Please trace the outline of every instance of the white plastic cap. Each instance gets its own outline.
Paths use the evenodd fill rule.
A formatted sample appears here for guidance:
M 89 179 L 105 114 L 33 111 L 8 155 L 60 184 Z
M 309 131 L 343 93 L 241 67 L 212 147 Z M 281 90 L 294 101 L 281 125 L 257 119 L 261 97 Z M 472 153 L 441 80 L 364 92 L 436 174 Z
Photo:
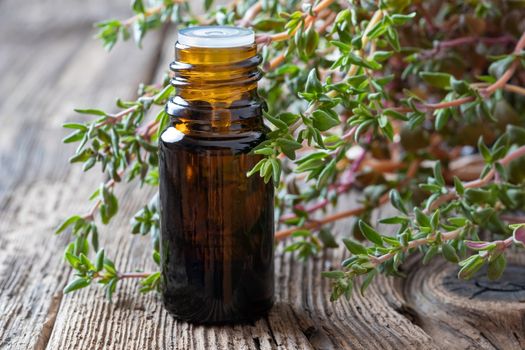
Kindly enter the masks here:
M 254 33 L 251 29 L 228 26 L 197 26 L 179 30 L 178 35 L 178 42 L 182 45 L 193 47 L 212 48 L 227 48 L 245 46 L 251 46 L 255 41 L 255 37 Z

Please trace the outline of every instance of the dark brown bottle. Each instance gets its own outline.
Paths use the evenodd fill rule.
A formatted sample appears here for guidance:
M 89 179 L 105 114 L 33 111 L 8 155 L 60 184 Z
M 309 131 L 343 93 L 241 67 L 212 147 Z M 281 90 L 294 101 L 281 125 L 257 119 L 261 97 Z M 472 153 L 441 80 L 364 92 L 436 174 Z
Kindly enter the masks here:
M 171 83 L 176 87 L 176 95 L 165 107 L 172 121 L 163 132 L 159 141 L 159 171 L 160 178 L 162 294 L 166 309 L 178 319 L 199 323 L 230 323 L 254 320 L 264 315 L 272 306 L 274 293 L 273 243 L 274 239 L 273 184 L 266 184 L 258 174 L 247 178 L 246 174 L 261 158 L 250 151 L 265 139 L 267 130 L 262 121 L 263 102 L 257 94 L 257 82 L 260 78 L 258 67 L 261 58 L 257 54 L 252 31 L 233 27 L 194 27 L 180 31 L 171 69 L 176 73 Z

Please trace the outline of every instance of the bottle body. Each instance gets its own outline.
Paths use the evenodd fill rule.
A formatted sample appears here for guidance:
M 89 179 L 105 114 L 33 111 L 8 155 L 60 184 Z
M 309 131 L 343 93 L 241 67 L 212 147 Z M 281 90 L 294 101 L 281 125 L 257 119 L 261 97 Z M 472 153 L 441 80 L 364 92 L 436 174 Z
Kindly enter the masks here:
M 254 320 L 265 314 L 273 304 L 274 285 L 273 252 L 274 229 L 273 210 L 273 184 L 264 182 L 257 174 L 247 178 L 246 174 L 261 158 L 250 151 L 265 139 L 267 130 L 262 121 L 262 105 L 255 90 L 258 75 L 243 81 L 241 71 L 253 72 L 257 64 L 254 48 L 223 49 L 221 57 L 202 49 L 193 49 L 177 44 L 176 61 L 172 66 L 176 75 L 172 82 L 177 88 L 177 94 L 166 107 L 172 122 L 161 135 L 159 142 L 159 169 L 161 221 L 160 245 L 162 277 L 162 291 L 165 307 L 178 319 L 199 323 L 228 323 Z M 232 80 L 228 67 L 233 71 L 239 70 Z M 218 75 L 214 73 L 216 68 L 224 73 Z M 226 54 L 232 56 L 230 63 Z

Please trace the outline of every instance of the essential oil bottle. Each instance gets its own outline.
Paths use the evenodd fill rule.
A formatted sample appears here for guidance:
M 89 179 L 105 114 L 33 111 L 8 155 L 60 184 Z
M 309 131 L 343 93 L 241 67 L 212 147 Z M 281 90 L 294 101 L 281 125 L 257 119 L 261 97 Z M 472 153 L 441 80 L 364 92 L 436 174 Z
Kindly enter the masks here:
M 273 185 L 265 182 L 257 174 L 249 177 L 245 174 L 262 158 L 250 151 L 266 138 L 267 129 L 262 120 L 263 102 L 257 93 L 257 83 L 261 76 L 258 66 L 261 60 L 254 42 L 254 33 L 249 29 L 221 26 L 187 28 L 180 30 L 175 48 L 175 60 L 170 67 L 176 73 L 171 82 L 176 90 L 176 95 L 167 103 L 166 110 L 171 119 L 169 126 L 162 132 L 159 142 L 159 166 L 160 186 L 162 294 L 165 307 L 177 319 L 198 323 L 235 323 L 255 320 L 266 314 L 273 304 L 274 290 L 273 244 L 274 236 Z

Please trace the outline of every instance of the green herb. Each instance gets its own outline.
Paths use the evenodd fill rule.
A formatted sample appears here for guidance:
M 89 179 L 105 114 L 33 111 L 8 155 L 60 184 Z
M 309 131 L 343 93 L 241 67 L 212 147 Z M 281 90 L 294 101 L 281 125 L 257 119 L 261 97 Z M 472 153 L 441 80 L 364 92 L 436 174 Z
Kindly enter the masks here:
M 439 255 L 460 267 L 459 278 L 471 278 L 486 264 L 489 279 L 499 279 L 506 266 L 505 254 L 510 246 L 525 247 L 525 171 L 525 88 L 518 86 L 525 62 L 525 34 L 516 34 L 516 25 L 505 18 L 525 18 L 525 9 L 499 6 L 501 1 L 468 2 L 456 7 L 452 2 L 373 1 L 357 2 L 322 0 L 302 8 L 300 1 L 237 1 L 225 6 L 215 6 L 212 1 L 205 1 L 206 15 L 195 19 L 186 2 L 177 0 L 147 2 L 136 0 L 131 5 L 134 15 L 127 20 L 109 20 L 97 24 L 99 37 L 108 51 L 120 40 L 134 39 L 139 47 L 149 32 L 171 21 L 182 27 L 200 23 L 254 26 L 266 73 L 260 92 L 269 104 L 264 119 L 273 132 L 254 152 L 265 157 L 246 175 L 264 177 L 278 188 L 276 201 L 281 225 L 275 238 L 286 241 L 287 250 L 304 259 L 342 243 L 351 254 L 337 270 L 322 273 L 333 282 L 332 299 L 350 295 L 355 287 L 363 292 L 377 274 L 400 275 L 398 268 L 410 253 L 421 252 L 424 264 Z M 139 181 L 143 185 L 158 186 L 157 148 L 158 136 L 169 121 L 162 107 L 174 93 L 167 76 L 158 84 L 140 86 L 137 100 L 118 100 L 116 113 L 94 109 L 80 109 L 76 112 L 92 116 L 91 122 L 64 124 L 70 133 L 63 142 L 79 144 L 70 162 L 81 163 L 84 171 L 100 167 L 108 179 L 91 195 L 92 207 L 86 214 L 71 215 L 58 228 L 56 233 L 71 232 L 74 240 L 66 249 L 65 258 L 76 274 L 64 292 L 72 292 L 96 282 L 102 284 L 110 298 L 120 280 L 139 277 L 142 292 L 159 289 L 160 273 L 120 272 L 99 245 L 99 227 L 118 215 L 119 201 L 113 189 L 121 182 Z M 154 261 L 159 264 L 158 244 L 159 222 L 156 196 L 131 219 L 130 233 L 152 236 Z M 337 204 L 341 196 L 356 187 L 364 189 L 358 206 L 323 216 L 324 210 Z M 381 218 L 380 223 L 394 226 L 394 233 L 384 234 L 370 217 L 373 210 L 390 203 L 398 212 L 391 217 Z M 471 156 L 482 162 L 477 180 L 472 181 L 452 163 L 464 161 Z M 357 219 L 353 229 L 332 235 L 331 223 L 350 216 Z M 430 7 L 438 16 L 426 14 Z M 464 21 L 448 20 L 460 16 Z

